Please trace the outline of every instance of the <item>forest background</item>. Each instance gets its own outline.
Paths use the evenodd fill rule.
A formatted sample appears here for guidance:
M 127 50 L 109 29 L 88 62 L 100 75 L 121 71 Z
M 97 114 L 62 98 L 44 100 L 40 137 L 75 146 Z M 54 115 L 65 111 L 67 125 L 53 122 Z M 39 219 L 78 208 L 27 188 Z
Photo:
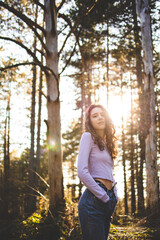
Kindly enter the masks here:
M 81 239 L 77 215 L 77 203 L 84 189 L 77 176 L 76 163 L 80 137 L 84 129 L 84 121 L 85 111 L 91 103 L 102 103 L 108 110 L 116 127 L 118 155 L 115 161 L 114 173 L 117 183 L 119 198 L 117 209 L 114 214 L 111 239 L 151 239 L 158 234 L 157 229 L 146 228 L 129 236 L 117 227 L 129 222 L 140 222 L 147 225 L 151 218 L 155 228 L 159 211 L 160 139 L 160 99 L 159 95 L 160 63 L 159 47 L 160 31 L 159 27 L 160 5 L 159 0 L 141 1 L 70 0 L 54 1 L 55 0 L 33 1 L 18 0 L 14 1 L 0 1 L 1 30 L 0 39 L 0 51 L 1 55 L 0 64 L 1 71 L 0 92 L 0 214 L 1 229 L 0 234 L 1 239 Z

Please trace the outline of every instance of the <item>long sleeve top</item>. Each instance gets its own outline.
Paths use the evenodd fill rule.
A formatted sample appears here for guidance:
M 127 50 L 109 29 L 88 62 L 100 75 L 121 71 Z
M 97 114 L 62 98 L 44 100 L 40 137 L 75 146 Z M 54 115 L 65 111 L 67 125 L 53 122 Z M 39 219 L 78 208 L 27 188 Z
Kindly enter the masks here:
M 78 176 L 85 186 L 98 198 L 102 201 L 104 202 L 108 202 L 109 201 L 109 197 L 104 189 L 100 187 L 94 179 L 95 178 L 107 179 L 115 183 L 113 176 L 112 167 L 113 169 L 113 161 L 108 151 L 105 148 L 102 152 L 99 148 L 98 145 L 94 143 L 91 133 L 87 132 L 86 132 L 82 134 L 82 136 L 80 142 L 78 158 L 78 167 L 77 165 L 78 172 Z M 117 192 L 116 187 L 114 187 L 114 191 L 117 199 L 118 200 Z

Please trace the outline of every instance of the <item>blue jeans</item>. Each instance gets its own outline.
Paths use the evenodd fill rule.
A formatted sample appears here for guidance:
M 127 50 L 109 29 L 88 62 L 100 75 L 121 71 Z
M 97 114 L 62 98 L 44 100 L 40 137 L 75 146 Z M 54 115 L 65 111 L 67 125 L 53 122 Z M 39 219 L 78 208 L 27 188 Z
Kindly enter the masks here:
M 81 227 L 82 235 L 83 240 L 107 240 L 110 227 L 110 223 L 112 218 L 112 215 L 115 209 L 117 201 L 114 193 L 113 189 L 109 191 L 102 183 L 98 183 L 100 186 L 104 188 L 110 198 L 110 200 L 106 203 L 104 203 L 93 195 L 88 189 L 86 189 L 80 199 L 78 206 L 79 215 L 79 219 Z

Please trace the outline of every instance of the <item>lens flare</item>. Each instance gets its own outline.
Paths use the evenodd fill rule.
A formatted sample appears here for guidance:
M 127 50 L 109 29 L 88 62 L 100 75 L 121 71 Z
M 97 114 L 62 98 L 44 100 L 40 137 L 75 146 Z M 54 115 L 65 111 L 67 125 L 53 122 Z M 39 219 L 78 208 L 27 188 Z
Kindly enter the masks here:
M 55 151 L 59 151 L 60 150 L 60 146 L 59 145 L 55 140 L 51 139 L 48 141 L 48 145 L 47 145 L 49 150 Z

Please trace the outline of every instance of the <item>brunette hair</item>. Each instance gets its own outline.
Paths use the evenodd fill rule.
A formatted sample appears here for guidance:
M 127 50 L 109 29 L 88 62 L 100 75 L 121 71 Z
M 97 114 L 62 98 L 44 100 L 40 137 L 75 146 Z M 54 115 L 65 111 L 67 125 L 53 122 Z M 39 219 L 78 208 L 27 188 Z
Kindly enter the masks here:
M 97 144 L 100 150 L 103 151 L 105 148 L 106 147 L 112 158 L 113 159 L 115 158 L 117 153 L 115 143 L 116 139 L 117 140 L 115 136 L 115 129 L 111 119 L 108 113 L 104 107 L 102 105 L 98 104 L 91 104 L 86 113 L 85 124 L 85 129 L 86 131 L 91 133 L 93 139 L 95 144 Z M 105 142 L 102 140 L 100 136 L 98 136 L 95 130 L 92 126 L 90 119 L 90 114 L 92 110 L 92 109 L 97 108 L 95 107 L 101 108 L 103 111 L 105 115 Z

